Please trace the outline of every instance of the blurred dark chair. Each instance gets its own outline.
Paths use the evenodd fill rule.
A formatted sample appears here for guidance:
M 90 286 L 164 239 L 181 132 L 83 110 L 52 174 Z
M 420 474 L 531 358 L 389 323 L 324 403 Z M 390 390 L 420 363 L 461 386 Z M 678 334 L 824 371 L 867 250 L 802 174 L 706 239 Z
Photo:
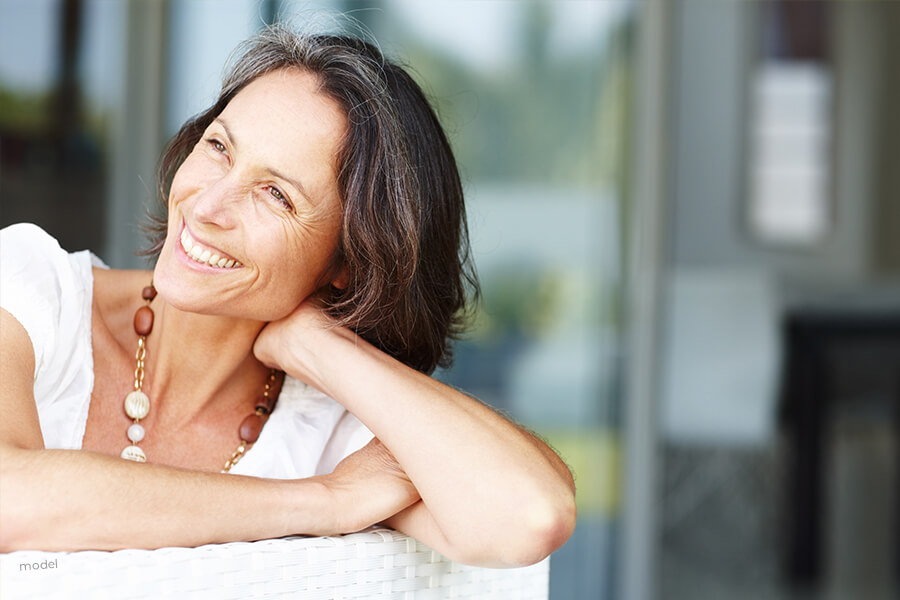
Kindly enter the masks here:
M 791 584 L 808 586 L 820 583 L 823 573 L 823 557 L 825 517 L 827 506 L 825 475 L 829 466 L 826 436 L 839 403 L 846 397 L 847 383 L 841 383 L 839 374 L 848 348 L 868 347 L 864 357 L 857 369 L 856 386 L 876 379 L 882 390 L 874 397 L 887 406 L 874 407 L 878 416 L 893 419 L 894 432 L 900 433 L 898 422 L 900 403 L 900 307 L 874 311 L 840 308 L 796 310 L 788 312 L 783 323 L 785 365 L 782 378 L 780 420 L 787 437 L 789 455 L 787 468 L 786 575 Z M 900 535 L 894 533 L 894 576 L 900 576 Z M 862 409 L 872 411 L 872 406 Z

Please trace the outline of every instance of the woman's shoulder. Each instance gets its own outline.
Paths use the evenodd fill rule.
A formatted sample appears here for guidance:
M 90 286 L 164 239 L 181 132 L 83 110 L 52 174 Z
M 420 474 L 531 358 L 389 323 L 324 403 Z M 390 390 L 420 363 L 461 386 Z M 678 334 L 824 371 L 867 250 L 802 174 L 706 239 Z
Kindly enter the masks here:
M 29 261 L 45 259 L 54 255 L 66 254 L 59 245 L 56 239 L 40 227 L 31 223 L 18 223 L 0 229 L 0 258 L 10 263 L 14 260 Z
M 53 236 L 38 226 L 30 223 L 20 223 L 0 229 L 0 305 L 25 327 L 35 348 L 36 358 L 40 359 L 44 351 L 53 348 L 60 351 L 66 350 L 66 343 L 81 339 L 80 331 L 90 332 L 94 306 L 100 309 L 99 315 L 105 319 L 116 313 L 112 308 L 139 296 L 141 287 L 150 280 L 149 272 L 108 269 L 102 261 L 89 251 L 67 252 Z M 133 315 L 133 309 L 126 314 L 129 322 Z
M 34 394 L 46 447 L 78 447 L 79 416 L 86 410 L 92 382 L 91 357 L 91 325 L 92 257 L 87 251 L 71 254 L 62 249 L 53 237 L 35 225 L 21 224 L 0 229 L 0 305 L 23 326 L 31 342 L 35 359 Z
M 54 307 L 72 296 L 82 297 L 90 292 L 91 278 L 90 266 L 91 260 L 88 253 L 70 254 L 60 247 L 56 239 L 39 227 L 27 222 L 6 227 L 0 231 L 0 304 L 15 315 L 14 307 L 26 311 L 32 311 L 45 304 Z
M 103 320 L 116 320 L 116 315 L 122 313 L 128 321 L 133 317 L 133 300 L 140 297 L 140 290 L 151 281 L 150 271 L 110 269 L 95 255 L 88 251 L 70 252 L 62 248 L 54 237 L 38 226 L 30 223 L 20 223 L 0 229 L 0 274 L 3 278 L 2 293 L 3 307 L 12 312 L 5 304 L 23 304 L 26 311 L 29 306 L 41 306 L 44 311 L 49 307 L 48 315 L 62 313 L 60 307 L 65 303 L 96 305 Z
M 29 280 L 40 280 L 64 278 L 71 276 L 80 281 L 91 282 L 91 266 L 105 267 L 101 260 L 86 250 L 70 252 L 63 248 L 55 238 L 39 226 L 31 223 L 17 223 L 0 229 L 0 259 L 3 269 L 2 276 L 6 279 L 13 278 Z

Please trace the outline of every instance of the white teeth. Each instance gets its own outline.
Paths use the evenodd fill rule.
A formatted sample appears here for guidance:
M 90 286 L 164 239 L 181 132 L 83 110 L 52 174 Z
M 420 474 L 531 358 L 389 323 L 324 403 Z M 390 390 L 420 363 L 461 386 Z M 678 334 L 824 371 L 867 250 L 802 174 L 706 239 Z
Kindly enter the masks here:
M 240 262 L 223 257 L 209 250 L 204 248 L 193 240 L 189 235 L 186 229 L 181 233 L 181 245 L 187 255 L 194 260 L 214 267 L 223 268 L 236 268 L 242 266 Z

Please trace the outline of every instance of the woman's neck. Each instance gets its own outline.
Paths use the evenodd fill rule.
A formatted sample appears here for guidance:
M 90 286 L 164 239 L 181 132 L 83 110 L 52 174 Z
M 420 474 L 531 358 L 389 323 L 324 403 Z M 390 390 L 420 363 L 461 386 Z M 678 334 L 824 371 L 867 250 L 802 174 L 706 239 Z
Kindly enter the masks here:
M 147 352 L 144 389 L 153 400 L 158 415 L 174 422 L 185 422 L 194 420 L 214 406 L 216 411 L 241 410 L 249 413 L 257 391 L 261 392 L 269 370 L 253 356 L 252 349 L 254 340 L 265 323 L 183 312 L 166 303 L 160 296 L 151 304 L 156 316 L 153 331 L 147 340 Z
M 252 411 L 254 402 L 264 388 L 268 369 L 256 360 L 252 352 L 253 344 L 264 323 L 189 313 L 176 309 L 158 295 L 150 305 L 155 314 L 153 330 L 146 340 L 147 349 L 143 390 L 151 397 L 153 418 L 162 416 L 172 427 L 197 420 L 199 416 L 224 415 L 233 410 L 246 414 Z M 109 347 L 108 351 L 121 351 L 129 368 L 121 366 L 123 380 L 132 378 L 137 338 L 132 325 L 135 312 L 142 304 L 141 289 L 151 282 L 152 273 L 148 271 L 95 269 L 93 301 L 104 327 L 120 350 Z

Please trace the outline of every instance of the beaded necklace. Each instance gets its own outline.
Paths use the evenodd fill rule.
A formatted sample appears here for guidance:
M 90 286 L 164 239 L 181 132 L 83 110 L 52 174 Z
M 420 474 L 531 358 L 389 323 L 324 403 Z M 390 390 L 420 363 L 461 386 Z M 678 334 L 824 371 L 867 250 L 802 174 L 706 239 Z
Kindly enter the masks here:
M 133 324 L 135 332 L 138 336 L 138 345 L 135 357 L 134 388 L 125 398 L 124 405 L 125 414 L 134 421 L 127 430 L 127 436 L 131 443 L 123 449 L 120 456 L 125 459 L 137 462 L 147 462 L 146 453 L 137 444 L 145 438 L 145 431 L 139 420 L 146 418 L 150 408 L 150 399 L 142 390 L 144 374 L 144 361 L 146 357 L 146 341 L 152 330 L 155 316 L 150 306 L 157 293 L 152 284 L 142 289 L 142 297 L 146 303 L 136 310 Z M 256 403 L 254 411 L 243 420 L 238 430 L 240 444 L 225 463 L 221 471 L 226 474 L 242 458 L 245 453 L 257 440 L 265 423 L 275 406 L 283 381 L 284 373 L 271 368 L 267 378 L 262 396 Z

